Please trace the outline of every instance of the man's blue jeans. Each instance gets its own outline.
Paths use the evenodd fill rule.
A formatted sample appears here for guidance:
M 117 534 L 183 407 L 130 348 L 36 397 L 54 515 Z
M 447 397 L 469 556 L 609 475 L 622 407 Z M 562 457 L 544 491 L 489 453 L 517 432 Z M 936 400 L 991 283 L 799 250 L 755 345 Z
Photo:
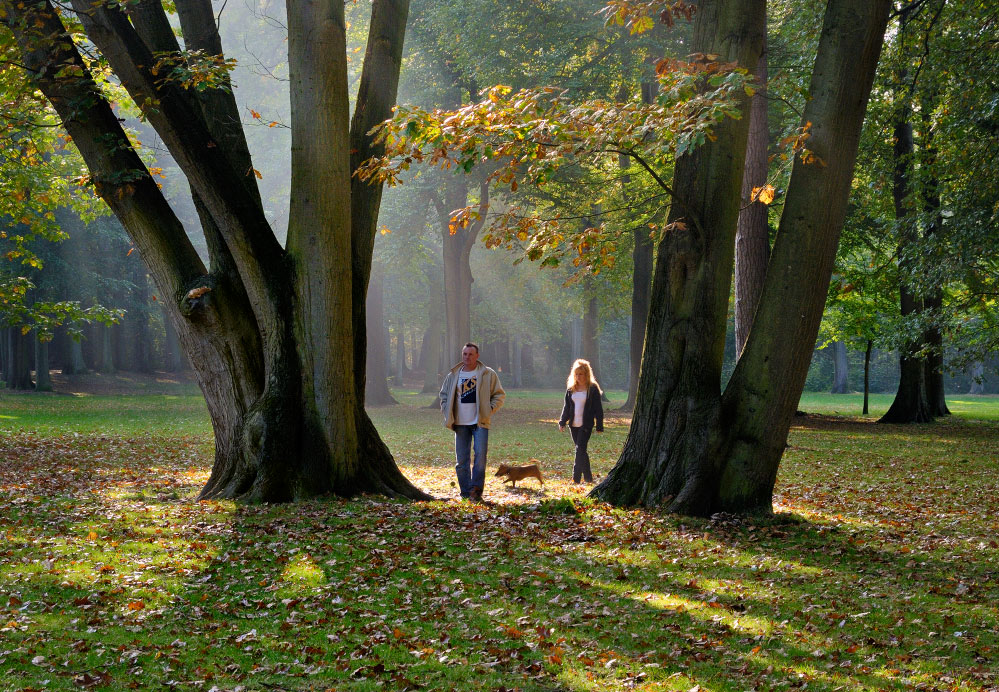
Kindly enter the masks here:
M 461 497 L 468 498 L 473 487 L 483 490 L 486 468 L 486 459 L 488 444 L 488 429 L 474 425 L 454 425 L 455 439 L 456 473 L 460 491 Z M 472 455 L 472 447 L 474 439 L 474 461 Z

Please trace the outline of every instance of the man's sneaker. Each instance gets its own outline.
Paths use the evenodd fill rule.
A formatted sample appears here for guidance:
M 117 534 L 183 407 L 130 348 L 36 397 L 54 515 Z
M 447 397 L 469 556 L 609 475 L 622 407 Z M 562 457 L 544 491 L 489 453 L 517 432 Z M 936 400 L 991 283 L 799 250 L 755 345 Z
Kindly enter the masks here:
M 481 489 L 477 487 L 473 487 L 470 492 L 469 496 L 469 500 L 472 502 L 479 503 L 483 502 Z

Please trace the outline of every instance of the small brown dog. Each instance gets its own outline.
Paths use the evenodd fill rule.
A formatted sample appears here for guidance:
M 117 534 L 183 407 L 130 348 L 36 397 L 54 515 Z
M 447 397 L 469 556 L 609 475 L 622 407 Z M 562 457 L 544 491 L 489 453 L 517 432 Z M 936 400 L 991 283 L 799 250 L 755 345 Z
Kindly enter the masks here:
M 534 477 L 539 481 L 542 487 L 545 485 L 538 462 L 522 466 L 509 466 L 503 463 L 500 463 L 495 476 L 506 476 L 503 483 L 512 482 L 512 487 L 516 487 L 516 481 L 529 477 Z

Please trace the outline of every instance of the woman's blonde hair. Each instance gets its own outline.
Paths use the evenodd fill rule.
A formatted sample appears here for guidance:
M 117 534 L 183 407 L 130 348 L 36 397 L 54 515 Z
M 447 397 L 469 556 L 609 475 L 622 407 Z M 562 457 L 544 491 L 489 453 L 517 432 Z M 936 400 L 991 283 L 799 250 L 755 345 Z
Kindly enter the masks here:
M 567 389 L 573 389 L 575 385 L 577 371 L 583 372 L 588 385 L 596 386 L 598 390 L 602 393 L 601 389 L 593 374 L 592 368 L 588 360 L 583 359 L 576 359 L 573 364 L 567 379 Z

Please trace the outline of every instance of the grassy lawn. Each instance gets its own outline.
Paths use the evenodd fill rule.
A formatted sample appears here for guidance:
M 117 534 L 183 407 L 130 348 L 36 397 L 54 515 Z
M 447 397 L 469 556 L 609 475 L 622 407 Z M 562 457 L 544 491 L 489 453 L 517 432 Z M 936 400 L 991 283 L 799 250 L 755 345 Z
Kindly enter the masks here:
M 955 397 L 950 420 L 917 427 L 875 425 L 891 397 L 872 397 L 872 417 L 861 418 L 861 395 L 808 394 L 799 407 L 812 415 L 796 419 L 780 474 L 774 518 L 696 520 L 594 504 L 571 481 L 571 443 L 555 426 L 562 396 L 557 392 L 512 392 L 490 435 L 490 470 L 499 462 L 539 460 L 547 480 L 543 491 L 533 480 L 506 489 L 490 474 L 485 491 L 490 507 L 454 502 L 452 436 L 442 428 L 431 396 L 396 391 L 400 405 L 370 411 L 407 475 L 441 500 L 404 504 L 373 497 L 272 506 L 191 501 L 208 474 L 213 445 L 203 402 L 190 384 L 139 394 L 0 394 L 0 690 L 139 689 L 209 690 L 696 690 L 999 690 L 999 397 Z M 590 442 L 595 474 L 607 473 L 626 437 L 629 417 L 610 412 L 605 433 Z

